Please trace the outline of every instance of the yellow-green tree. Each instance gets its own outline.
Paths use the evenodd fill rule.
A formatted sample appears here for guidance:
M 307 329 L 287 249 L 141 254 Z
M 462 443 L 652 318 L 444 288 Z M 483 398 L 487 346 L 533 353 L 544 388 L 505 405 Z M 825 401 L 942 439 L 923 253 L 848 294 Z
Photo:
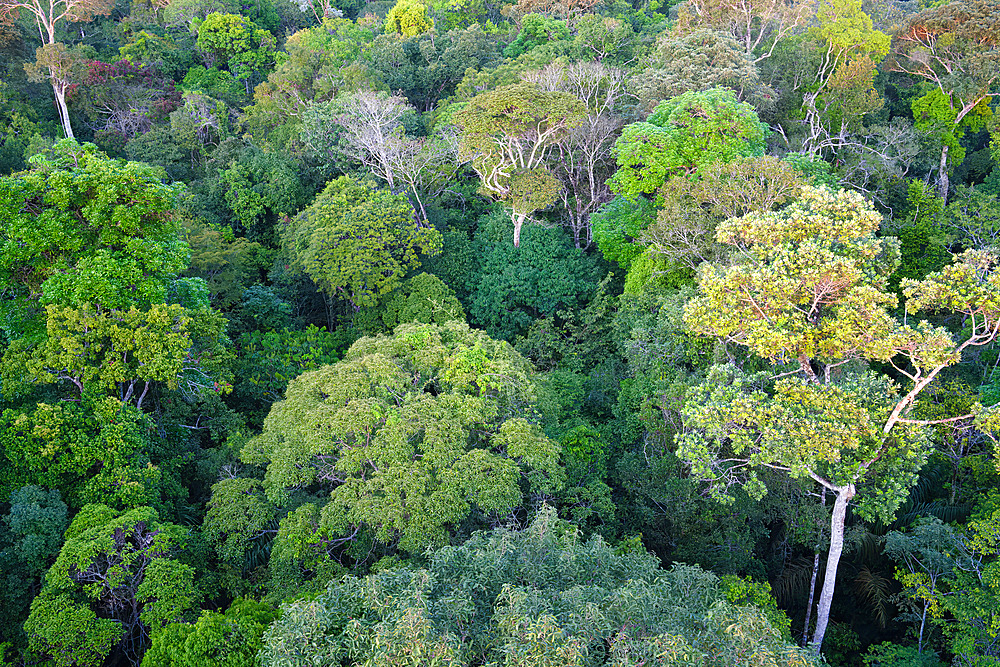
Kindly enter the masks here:
M 288 223 L 282 233 L 282 244 L 298 268 L 304 272 L 331 298 L 347 300 L 357 309 L 375 304 L 379 298 L 398 286 L 407 272 L 419 266 L 418 252 L 430 255 L 440 251 L 441 234 L 432 227 L 419 225 L 414 218 L 414 211 L 407 198 L 345 176 L 331 181 L 310 206 Z
M 384 543 L 396 543 L 411 552 L 446 543 L 449 529 L 465 519 L 474 508 L 486 513 L 506 513 L 522 503 L 521 481 L 535 493 L 552 493 L 561 486 L 560 446 L 544 434 L 538 422 L 535 384 L 531 364 L 507 344 L 454 320 L 443 325 L 403 324 L 392 335 L 361 339 L 350 348 L 340 362 L 302 375 L 289 384 L 284 401 L 274 404 L 261 435 L 249 442 L 240 454 L 245 463 L 267 465 L 263 488 L 271 502 L 283 502 L 293 489 L 319 485 L 331 494 L 316 523 L 301 539 L 301 550 L 333 550 L 366 533 Z M 296 517 L 291 515 L 282 525 L 279 541 L 288 539 Z
M 521 228 L 528 215 L 555 202 L 562 189 L 561 183 L 544 165 L 553 146 L 571 129 L 581 124 L 588 113 L 585 103 L 569 93 L 545 91 L 532 84 L 522 83 L 503 87 L 476 96 L 454 116 L 454 121 L 461 131 L 460 157 L 471 161 L 482 182 L 482 190 L 509 206 L 514 227 L 514 245 L 519 246 Z
M 971 251 L 956 257 L 953 264 L 921 281 L 903 281 L 907 311 L 946 310 L 960 314 L 968 324 L 972 334 L 957 342 L 948 331 L 922 322 L 915 327 L 899 322 L 890 313 L 898 301 L 886 284 L 899 259 L 895 240 L 875 237 L 882 217 L 857 193 L 806 187 L 797 201 L 780 211 L 752 213 L 720 223 L 716 239 L 738 251 L 730 265 L 704 264 L 698 276 L 700 294 L 685 308 L 685 322 L 696 332 L 742 346 L 775 364 L 774 372 L 749 375 L 732 366 L 716 367 L 705 383 L 691 392 L 684 410 L 686 431 L 678 439 L 678 453 L 721 499 L 732 499 L 727 490 L 738 483 L 757 498 L 767 492 L 756 470 L 779 470 L 797 479 L 810 479 L 834 497 L 826 575 L 818 601 L 816 627 L 811 644 L 818 653 L 825 636 L 843 542 L 847 506 L 853 501 L 863 515 L 889 520 L 905 496 L 930 450 L 921 428 L 928 423 L 911 417 L 915 401 L 944 368 L 959 361 L 965 349 L 993 341 L 1000 328 L 1000 257 L 990 251 Z M 863 370 L 865 361 L 890 362 L 908 382 L 900 386 L 887 377 Z
M 399 0 L 386 16 L 385 23 L 385 33 L 398 33 L 404 37 L 415 37 L 433 28 L 433 23 L 427 15 L 426 5 L 415 0 Z

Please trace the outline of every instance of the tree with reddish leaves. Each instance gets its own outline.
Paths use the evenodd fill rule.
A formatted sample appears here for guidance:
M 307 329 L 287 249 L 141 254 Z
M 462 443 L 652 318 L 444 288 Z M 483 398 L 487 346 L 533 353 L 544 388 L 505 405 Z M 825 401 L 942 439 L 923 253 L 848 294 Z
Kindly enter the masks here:
M 89 22 L 97 16 L 108 16 L 115 5 L 115 0 L 0 0 L 0 26 L 11 26 L 19 17 L 22 10 L 28 12 L 35 22 L 47 57 L 52 51 L 51 47 L 56 45 L 56 27 L 65 22 Z M 56 104 L 63 129 L 67 138 L 74 138 L 66 103 L 65 88 L 61 91 L 57 82 L 62 80 L 58 75 L 62 71 L 51 62 L 51 57 L 44 60 L 40 57 L 35 67 L 47 67 L 50 71 Z M 56 66 L 62 60 L 56 59 Z M 39 56 L 44 55 L 40 49 Z
M 936 90 L 931 92 L 945 99 L 948 108 L 934 114 L 934 120 L 945 126 L 939 134 L 945 136 L 954 134 L 972 112 L 988 112 L 986 105 L 991 97 L 1000 94 L 996 86 L 1000 80 L 1000 0 L 958 0 L 945 5 L 932 7 L 914 15 L 895 37 L 889 65 L 892 70 L 917 76 L 931 83 Z M 949 184 L 948 173 L 949 149 L 957 146 L 957 140 L 949 141 L 945 137 L 939 165 L 938 188 L 942 198 L 947 199 Z

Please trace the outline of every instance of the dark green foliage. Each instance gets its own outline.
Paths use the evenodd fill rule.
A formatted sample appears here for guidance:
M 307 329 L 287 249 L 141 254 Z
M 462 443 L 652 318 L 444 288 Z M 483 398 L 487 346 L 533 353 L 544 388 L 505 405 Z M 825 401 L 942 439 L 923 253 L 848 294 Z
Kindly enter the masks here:
M 950 238 L 947 228 L 944 203 L 932 188 L 921 182 L 913 180 L 908 183 L 908 211 L 892 220 L 885 232 L 900 239 L 900 266 L 890 279 L 890 288 L 897 289 L 902 279 L 921 280 L 931 273 L 939 270 L 951 261 L 951 254 L 948 249 Z
M 392 91 L 402 91 L 413 106 L 422 111 L 431 111 L 439 100 L 451 94 L 470 67 L 479 68 L 492 64 L 497 58 L 497 42 L 477 26 L 464 29 L 455 29 L 439 35 L 430 32 L 406 38 L 396 34 L 382 34 L 366 50 L 366 62 L 375 81 Z
M 314 370 L 337 361 L 346 347 L 353 341 L 353 334 L 341 328 L 332 332 L 311 325 L 303 330 L 260 331 L 256 330 L 242 334 L 236 343 L 237 355 L 235 366 L 235 381 L 233 394 L 241 410 L 251 424 L 260 425 L 271 405 L 282 397 L 288 382 L 305 372 Z
M 37 486 L 26 486 L 9 494 L 10 512 L 4 515 L 0 524 L 0 601 L 4 612 L 0 617 L 0 636 L 22 648 L 27 643 L 22 626 L 28 614 L 29 604 L 39 586 L 39 581 L 54 560 L 63 542 L 63 533 L 68 525 L 67 508 L 58 491 L 44 489 Z
M 502 213 L 495 213 L 481 220 L 473 244 L 478 264 L 477 270 L 467 276 L 468 311 L 473 321 L 482 326 L 493 336 L 510 340 L 522 333 L 538 318 L 552 316 L 559 310 L 579 308 L 591 298 L 600 278 L 600 269 L 594 260 L 575 247 L 561 230 L 529 225 L 523 229 L 524 238 L 519 248 L 513 245 L 509 218 Z
M 400 286 L 383 298 L 378 305 L 360 312 L 355 317 L 352 324 L 366 335 L 393 331 L 397 325 L 414 322 L 429 324 L 433 323 L 438 324 L 453 320 L 466 320 L 465 312 L 455 293 L 436 276 L 426 273 L 420 273 L 402 282 Z

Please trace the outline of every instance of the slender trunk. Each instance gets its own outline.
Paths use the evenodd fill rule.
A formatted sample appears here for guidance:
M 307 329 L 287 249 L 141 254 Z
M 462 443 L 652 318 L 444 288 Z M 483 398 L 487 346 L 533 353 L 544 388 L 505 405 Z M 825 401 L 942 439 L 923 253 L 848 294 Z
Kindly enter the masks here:
M 803 628 L 801 643 L 803 646 L 807 644 L 812 610 L 815 594 L 816 584 L 820 560 L 820 555 L 818 547 L 814 554 L 814 561 L 811 576 L 809 593 Z
M 947 160 L 949 149 L 949 145 L 943 145 L 939 164 L 938 181 L 938 191 L 944 203 L 947 203 L 950 182 L 949 182 Z
M 817 622 L 811 645 L 811 649 L 817 656 L 820 652 L 829 620 L 829 615 L 835 588 L 838 569 L 843 550 L 844 535 L 847 506 L 856 493 L 854 484 L 835 488 L 835 500 L 830 525 L 831 531 L 830 544 L 823 584 L 817 608 Z
M 68 109 L 65 98 L 65 92 L 61 90 L 54 82 L 53 84 L 53 91 L 60 119 L 66 138 L 75 138 L 72 128 L 69 116 Z
M 804 647 L 808 642 L 808 636 L 811 617 L 815 594 L 820 558 L 820 551 L 822 539 L 822 526 L 818 531 L 818 540 L 814 554 L 814 561 L 811 576 L 809 593 L 804 623 L 801 643 Z M 826 489 L 821 487 L 821 503 L 825 508 L 826 500 Z
M 411 184 L 411 188 L 413 192 L 418 205 L 421 217 L 424 224 L 428 224 L 429 223 L 425 208 L 419 196 L 419 194 L 415 186 Z
M 526 214 L 516 213 L 512 213 L 512 221 L 514 225 L 514 246 L 519 247 L 521 228 L 526 218 Z

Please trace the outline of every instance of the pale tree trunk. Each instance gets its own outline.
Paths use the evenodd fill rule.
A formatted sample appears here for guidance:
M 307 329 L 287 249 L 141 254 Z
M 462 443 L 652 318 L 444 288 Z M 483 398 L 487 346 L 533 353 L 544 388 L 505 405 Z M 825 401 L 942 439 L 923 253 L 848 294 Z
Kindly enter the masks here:
M 514 225 L 514 246 L 519 247 L 521 229 L 526 218 L 526 214 L 522 214 L 513 212 L 511 217 Z
M 822 539 L 822 528 L 818 529 L 818 541 L 814 554 L 814 558 L 810 582 L 809 593 L 802 635 L 801 643 L 804 647 L 808 642 L 809 630 L 813 604 L 815 598 L 816 584 L 820 560 L 820 551 Z M 821 487 L 821 503 L 825 508 L 826 502 L 826 489 Z
M 53 84 L 54 95 L 61 123 L 66 137 L 71 139 L 75 138 L 72 128 L 69 116 L 68 109 L 65 98 L 65 93 L 58 85 Z
M 947 203 L 949 191 L 949 182 L 947 160 L 949 149 L 949 145 L 944 145 L 942 148 L 938 174 L 938 192 L 944 203 Z
M 820 555 L 818 547 L 814 554 L 813 565 L 811 575 L 809 593 L 803 628 L 801 644 L 806 645 L 808 641 L 809 629 L 813 604 L 815 596 L 816 583 L 820 560 Z
M 823 585 L 817 607 L 817 622 L 811 645 L 813 653 L 819 655 L 829 621 L 830 610 L 835 588 L 838 569 L 843 550 L 844 535 L 847 506 L 857 492 L 853 483 L 848 485 L 834 488 L 835 499 L 830 526 L 831 530 L 830 543 Z

